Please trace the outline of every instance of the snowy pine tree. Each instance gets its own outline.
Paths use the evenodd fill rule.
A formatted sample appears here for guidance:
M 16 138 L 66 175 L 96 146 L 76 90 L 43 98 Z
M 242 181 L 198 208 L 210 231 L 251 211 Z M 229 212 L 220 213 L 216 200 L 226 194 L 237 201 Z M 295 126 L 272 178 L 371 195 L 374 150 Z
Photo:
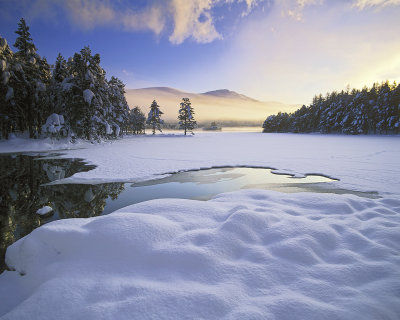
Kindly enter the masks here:
M 71 130 L 69 121 L 66 121 L 67 115 L 68 95 L 64 89 L 64 80 L 69 78 L 69 71 L 67 67 L 67 62 L 59 52 L 56 61 L 54 68 L 53 68 L 47 95 L 50 102 L 52 114 L 47 119 L 43 127 L 43 134 L 58 138 L 67 136 L 70 134 Z
M 14 74 L 20 83 L 15 93 L 15 100 L 19 112 L 21 131 L 28 129 L 30 138 L 37 136 L 40 132 L 42 123 L 48 113 L 46 99 L 46 88 L 49 83 L 50 77 L 49 66 L 46 60 L 41 58 L 36 52 L 36 48 L 29 33 L 29 28 L 26 23 L 22 18 L 18 24 L 18 28 L 16 32 L 18 35 L 14 45 L 18 50 L 14 55 L 15 61 Z
M 381 84 L 374 84 L 370 90 L 366 86 L 361 90 L 354 89 L 345 91 L 328 93 L 325 98 L 321 95 L 315 96 L 310 106 L 305 106 L 290 114 L 284 113 L 280 113 L 270 116 L 264 121 L 263 128 L 263 132 L 310 132 L 333 133 L 358 134 L 378 133 L 382 134 L 395 133 L 400 133 L 400 86 L 394 82 L 391 86 L 387 81 Z
M 189 98 L 182 98 L 182 102 L 180 104 L 179 114 L 178 117 L 180 128 L 184 130 L 184 134 L 186 135 L 187 131 L 190 131 L 194 135 L 193 130 L 196 126 L 197 124 L 194 118 L 194 111 L 190 101 Z
M 56 59 L 56 60 L 52 74 L 53 78 L 56 82 L 61 84 L 64 80 L 66 78 L 69 76 L 69 72 L 68 70 L 67 63 L 64 57 L 59 53 Z
M 108 81 L 109 92 L 108 92 L 111 110 L 109 110 L 109 113 L 112 117 L 111 123 L 115 130 L 114 131 L 115 136 L 118 136 L 124 132 L 126 132 L 129 126 L 130 118 L 130 112 L 125 96 L 125 86 L 123 82 L 119 79 L 115 77 L 111 77 L 110 81 Z
M 8 45 L 6 39 L 0 37 L 0 125 L 1 137 L 8 139 L 9 134 L 17 129 L 17 124 L 18 120 L 14 92 L 14 88 L 17 84 L 13 71 L 13 63 L 14 59 L 12 51 Z
M 17 32 L 18 36 L 14 46 L 18 49 L 14 54 L 8 45 L 6 39 L 0 38 L 0 136 L 8 138 L 9 133 L 28 131 L 30 137 L 46 136 L 57 137 L 69 135 L 76 136 L 90 140 L 103 138 L 116 137 L 128 129 L 130 120 L 129 113 L 129 108 L 124 95 L 124 84 L 118 79 L 113 77 L 108 82 L 105 76 L 105 72 L 100 66 L 100 54 L 92 55 L 89 47 L 85 47 L 66 62 L 64 58 L 59 54 L 52 72 L 45 58 L 41 58 L 37 53 L 27 26 L 24 19 L 20 19 Z
M 136 106 L 131 110 L 130 111 L 130 125 L 131 129 L 134 134 L 140 134 L 145 133 L 145 128 L 146 118 L 144 114 L 140 109 L 140 108 Z
M 161 124 L 165 123 L 164 122 L 161 118 L 161 116 L 163 113 L 164 112 L 160 111 L 159 107 L 156 101 L 154 100 L 151 105 L 150 107 L 150 111 L 149 111 L 146 123 L 150 125 L 151 125 L 153 135 L 155 134 L 155 130 L 157 129 L 161 132 L 162 132 L 161 128 Z
M 63 80 L 62 85 L 66 94 L 67 105 L 66 106 L 67 120 L 70 124 L 72 130 L 77 136 L 90 140 L 94 139 L 97 140 L 112 133 L 111 127 L 105 119 L 107 111 L 103 106 L 109 106 L 108 95 L 108 85 L 105 76 L 105 72 L 100 66 L 100 56 L 97 54 L 92 57 L 90 47 L 85 47 L 79 53 L 75 53 L 73 58 L 68 61 L 67 65 L 71 75 Z

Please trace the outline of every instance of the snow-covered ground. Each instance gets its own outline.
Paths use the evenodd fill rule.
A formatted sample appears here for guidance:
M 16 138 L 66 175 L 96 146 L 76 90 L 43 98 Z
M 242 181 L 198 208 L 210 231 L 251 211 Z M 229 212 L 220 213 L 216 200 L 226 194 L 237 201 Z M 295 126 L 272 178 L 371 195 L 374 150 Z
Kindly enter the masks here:
M 194 136 L 185 136 L 177 134 L 137 136 L 97 145 L 80 144 L 68 146 L 77 149 L 64 151 L 66 157 L 82 158 L 99 167 L 91 171 L 79 173 L 62 182 L 75 182 L 86 183 L 116 181 L 122 182 L 127 181 L 132 182 L 159 178 L 161 174 L 192 169 L 209 168 L 215 166 L 246 166 L 269 167 L 284 172 L 294 173 L 298 176 L 313 173 L 321 174 L 341 180 L 334 183 L 337 187 L 362 191 L 374 191 L 400 194 L 400 136 L 363 136 L 274 134 L 230 132 L 232 133 L 199 133 Z M 11 150 L 5 146 L 0 143 L 0 150 Z M 53 149 L 61 149 L 55 145 Z M 40 151 L 39 146 L 34 151 Z M 30 148 L 25 145 L 25 150 Z
M 203 133 L 187 137 L 175 135 L 134 137 L 65 152 L 66 157 L 82 158 L 99 166 L 94 170 L 67 178 L 68 182 L 138 181 L 155 178 L 165 173 L 216 166 L 230 166 L 243 165 L 275 168 L 279 173 L 290 172 L 298 176 L 311 173 L 317 173 L 339 179 L 334 186 L 360 191 L 377 191 L 382 198 L 370 199 L 349 195 L 307 193 L 287 194 L 263 190 L 248 190 L 223 194 L 210 201 L 163 199 L 136 204 L 109 215 L 95 218 L 61 220 L 44 225 L 10 247 L 7 252 L 7 263 L 17 271 L 7 271 L 0 275 L 0 319 L 269 319 L 399 319 L 400 308 L 400 137 L 232 133 Z M 0 152 L 8 152 L 10 143 L 0 143 Z

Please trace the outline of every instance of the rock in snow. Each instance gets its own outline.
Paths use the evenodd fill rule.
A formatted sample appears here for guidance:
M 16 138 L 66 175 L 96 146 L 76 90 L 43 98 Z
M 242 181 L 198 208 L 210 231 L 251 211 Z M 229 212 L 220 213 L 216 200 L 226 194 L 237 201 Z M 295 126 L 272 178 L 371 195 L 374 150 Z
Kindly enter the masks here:
M 6 263 L 17 271 L 5 271 L 0 277 L 0 319 L 268 319 L 397 319 L 400 312 L 400 200 L 387 198 L 379 199 L 368 199 L 350 195 L 319 194 L 311 193 L 286 194 L 262 190 L 247 190 L 223 194 L 210 201 L 167 199 L 149 201 L 123 208 L 112 214 L 94 218 L 61 220 L 44 225 L 15 243 L 7 249 Z

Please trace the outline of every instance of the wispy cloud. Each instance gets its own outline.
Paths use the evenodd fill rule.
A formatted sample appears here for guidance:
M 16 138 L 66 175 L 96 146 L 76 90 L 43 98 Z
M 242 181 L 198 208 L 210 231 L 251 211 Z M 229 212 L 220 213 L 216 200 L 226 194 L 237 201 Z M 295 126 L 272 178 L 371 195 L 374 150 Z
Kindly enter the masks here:
M 354 0 L 354 6 L 362 10 L 364 9 L 371 8 L 380 8 L 390 6 L 396 6 L 400 5 L 400 0 Z
M 236 3 L 246 3 L 243 14 L 247 14 L 257 6 L 257 4 L 267 0 L 150 0 L 139 6 L 135 1 L 121 0 L 117 1 L 105 0 L 24 0 L 1 0 L 21 10 L 23 14 L 31 19 L 42 19 L 57 20 L 56 16 L 60 14 L 65 15 L 73 26 L 85 30 L 89 30 L 101 26 L 119 27 L 127 31 L 150 31 L 157 35 L 166 32 L 170 32 L 169 39 L 172 44 L 180 44 L 189 39 L 199 43 L 207 43 L 224 38 L 216 29 L 213 9 L 217 6 Z
M 63 6 L 72 22 L 76 25 L 79 25 L 86 29 L 90 29 L 101 23 L 102 24 L 108 24 L 113 22 L 116 18 L 116 12 L 112 9 L 107 1 L 98 1 L 92 0 L 86 1 L 74 0 L 64 1 L 55 1 L 59 6 Z M 44 1 L 36 1 L 43 4 L 46 2 Z
M 282 16 L 287 16 L 292 18 L 298 21 L 301 21 L 303 17 L 303 10 L 308 6 L 315 5 L 319 5 L 323 4 L 324 0 L 278 0 L 275 2 L 275 6 L 279 8 Z
M 294 20 L 301 21 L 303 20 L 303 12 L 306 8 L 310 6 L 321 5 L 328 3 L 330 1 L 320 0 L 275 0 L 274 5 L 280 8 L 281 15 L 293 18 Z M 379 9 L 390 6 L 400 6 L 400 0 L 345 0 L 335 3 L 341 5 L 344 7 L 351 6 L 359 9 L 360 10 L 370 9 L 372 8 Z
M 139 12 L 132 10 L 127 10 L 127 12 L 120 14 L 119 22 L 123 24 L 124 29 L 128 31 L 134 31 L 149 30 L 153 32 L 158 35 L 162 32 L 165 27 L 166 23 L 166 19 L 163 11 L 163 7 L 159 5 L 155 5 L 148 7 Z

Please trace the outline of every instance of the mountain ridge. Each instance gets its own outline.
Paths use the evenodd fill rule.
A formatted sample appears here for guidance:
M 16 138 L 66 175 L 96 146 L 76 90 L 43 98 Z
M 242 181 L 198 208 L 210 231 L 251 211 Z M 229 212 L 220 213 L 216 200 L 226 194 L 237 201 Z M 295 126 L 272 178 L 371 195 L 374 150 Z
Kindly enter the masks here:
M 130 107 L 139 106 L 146 113 L 153 100 L 156 100 L 164 114 L 164 118 L 169 121 L 175 121 L 179 107 L 182 98 L 186 97 L 190 99 L 195 110 L 196 114 L 196 119 L 199 121 L 221 120 L 252 121 L 264 121 L 267 116 L 282 111 L 282 112 L 293 111 L 298 108 L 276 101 L 260 101 L 242 94 L 226 89 L 221 89 L 199 93 L 193 93 L 170 87 L 145 87 L 147 88 L 126 89 L 126 97 Z
M 243 94 L 237 93 L 237 92 L 226 89 L 216 89 L 218 90 L 208 91 L 200 94 L 205 95 L 210 95 L 218 97 L 231 98 L 236 98 L 240 99 L 253 101 L 255 102 L 259 102 L 259 101 L 253 98 L 247 96 Z

